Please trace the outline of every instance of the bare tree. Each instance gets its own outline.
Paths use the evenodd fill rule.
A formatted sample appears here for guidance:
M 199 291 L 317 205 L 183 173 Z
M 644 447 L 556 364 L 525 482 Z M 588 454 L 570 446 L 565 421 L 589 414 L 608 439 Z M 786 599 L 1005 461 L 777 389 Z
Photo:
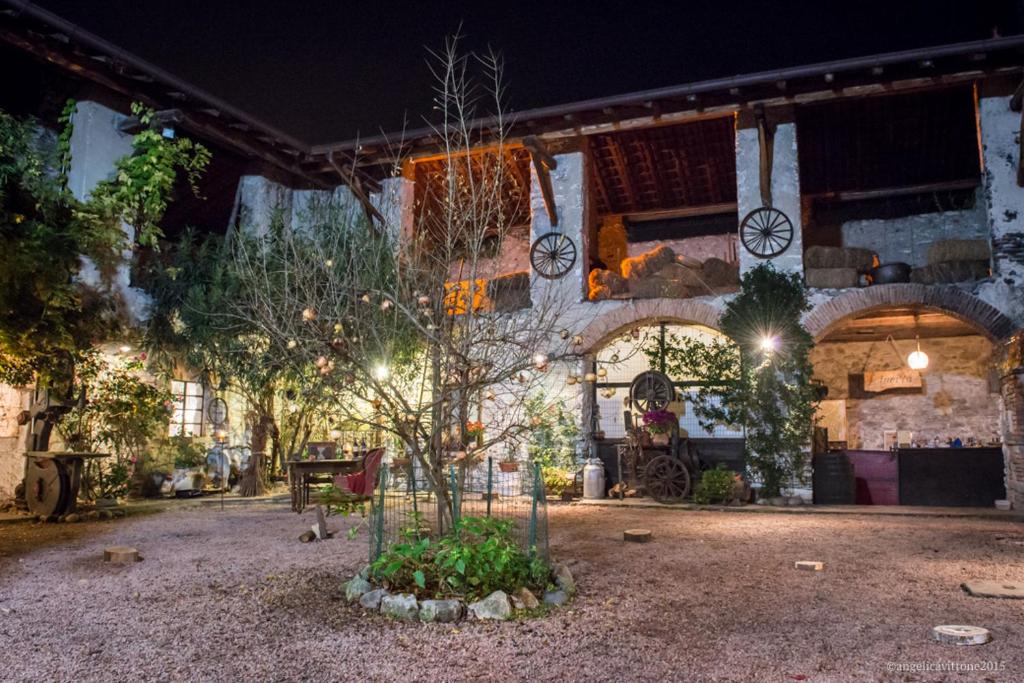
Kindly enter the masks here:
M 386 430 L 419 465 L 438 495 L 444 516 L 451 514 L 445 474 L 449 460 L 459 463 L 461 476 L 476 458 L 515 443 L 529 427 L 523 401 L 543 384 L 548 367 L 572 351 L 559 300 L 546 286 L 534 287 L 531 307 L 507 311 L 487 303 L 486 282 L 499 274 L 498 255 L 529 208 L 517 205 L 524 180 L 515 152 L 506 141 L 506 123 L 502 115 L 501 62 L 493 53 L 481 57 L 460 55 L 456 38 L 434 56 L 435 106 L 441 120 L 434 126 L 442 152 L 439 174 L 412 230 L 402 233 L 400 211 L 382 206 L 383 225 L 372 224 L 351 202 L 339 201 L 337 194 L 313 201 L 297 226 L 277 221 L 261 236 L 242 230 L 232 235 L 234 268 L 246 286 L 225 315 L 242 318 L 264 334 L 274 348 L 306 378 L 305 391 L 325 395 L 339 421 Z M 487 130 L 475 126 L 478 105 L 493 108 Z M 465 425 L 483 417 L 485 435 L 471 440 Z M 486 82 L 479 87 L 470 75 L 479 66 Z M 485 143 L 486 152 L 468 153 Z M 385 193 L 383 203 L 398 201 Z

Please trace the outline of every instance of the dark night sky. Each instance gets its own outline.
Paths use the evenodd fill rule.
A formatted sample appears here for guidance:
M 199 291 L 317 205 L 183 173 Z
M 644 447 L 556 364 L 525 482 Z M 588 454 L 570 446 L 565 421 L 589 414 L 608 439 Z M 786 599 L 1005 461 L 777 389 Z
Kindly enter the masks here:
M 432 82 L 426 63 L 426 47 L 441 47 L 445 36 L 462 26 L 467 50 L 491 45 L 503 53 L 511 109 L 522 109 L 742 73 L 895 50 L 991 37 L 994 25 L 1005 35 L 1021 32 L 1024 0 L 859 0 L 851 2 L 785 0 L 693 2 L 500 2 L 285 1 L 37 0 L 39 4 L 309 143 L 334 142 L 401 128 L 404 115 L 414 128 L 429 114 Z

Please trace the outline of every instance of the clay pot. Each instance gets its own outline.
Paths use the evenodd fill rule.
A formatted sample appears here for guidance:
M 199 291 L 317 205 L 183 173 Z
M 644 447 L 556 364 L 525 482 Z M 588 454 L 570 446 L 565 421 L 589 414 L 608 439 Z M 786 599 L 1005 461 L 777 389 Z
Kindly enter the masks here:
M 519 462 L 510 462 L 504 461 L 499 463 L 500 471 L 508 473 L 518 471 L 519 467 Z

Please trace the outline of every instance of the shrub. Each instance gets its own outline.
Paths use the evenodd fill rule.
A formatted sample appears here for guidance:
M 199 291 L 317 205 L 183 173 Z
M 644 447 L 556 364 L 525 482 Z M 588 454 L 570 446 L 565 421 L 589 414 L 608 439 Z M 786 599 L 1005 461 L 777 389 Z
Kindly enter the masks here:
M 513 521 L 492 518 L 464 517 L 457 522 L 452 532 L 436 540 L 421 536 L 418 529 L 410 528 L 403 533 L 404 542 L 394 544 L 371 564 L 370 575 L 385 582 L 391 591 L 436 596 L 456 596 L 469 600 L 479 599 L 497 590 L 511 592 L 522 585 L 539 590 L 546 588 L 551 569 L 542 561 L 529 555 L 519 548 L 513 536 Z
M 566 491 L 570 490 L 574 484 L 574 477 L 573 472 L 567 469 L 552 467 L 542 467 L 542 476 L 545 490 L 548 495 L 560 496 Z
M 733 472 L 727 469 L 722 463 L 713 468 L 703 471 L 694 493 L 694 501 L 700 504 L 706 504 L 712 502 L 728 502 L 733 498 L 734 476 Z

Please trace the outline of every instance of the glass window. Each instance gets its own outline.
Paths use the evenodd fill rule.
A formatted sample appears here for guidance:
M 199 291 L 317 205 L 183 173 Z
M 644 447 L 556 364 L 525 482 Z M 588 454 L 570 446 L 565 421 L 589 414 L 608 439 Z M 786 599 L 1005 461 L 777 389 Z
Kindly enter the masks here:
M 174 408 L 169 428 L 169 435 L 202 436 L 203 430 L 204 386 L 199 382 L 172 380 L 171 385 L 171 390 L 174 396 Z

